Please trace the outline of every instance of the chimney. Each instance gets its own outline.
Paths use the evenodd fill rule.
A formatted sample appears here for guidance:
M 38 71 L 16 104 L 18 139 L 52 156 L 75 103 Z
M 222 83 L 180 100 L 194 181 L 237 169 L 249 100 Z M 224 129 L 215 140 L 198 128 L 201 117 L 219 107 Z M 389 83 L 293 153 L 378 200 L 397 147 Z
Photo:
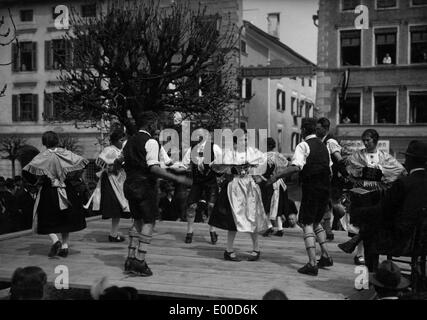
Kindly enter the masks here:
M 280 20 L 280 13 L 269 13 L 267 18 L 268 22 L 268 33 L 273 36 L 277 38 L 279 38 Z

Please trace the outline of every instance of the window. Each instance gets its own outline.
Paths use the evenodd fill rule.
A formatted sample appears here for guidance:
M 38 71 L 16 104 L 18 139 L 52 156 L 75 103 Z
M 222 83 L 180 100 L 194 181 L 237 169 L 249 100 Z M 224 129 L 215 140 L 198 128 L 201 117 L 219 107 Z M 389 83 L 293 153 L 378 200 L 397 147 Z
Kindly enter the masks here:
M 277 138 L 278 136 L 277 143 L 277 152 L 281 153 L 282 152 L 283 138 L 283 133 L 282 128 L 277 128 Z
M 241 53 L 247 54 L 247 46 L 246 41 L 242 40 L 241 41 L 240 43 L 241 47 Z
M 280 17 L 280 13 L 269 13 L 267 18 L 268 22 L 268 33 L 278 38 L 279 38 L 279 33 Z
M 374 101 L 375 115 L 374 124 L 396 124 L 396 106 L 397 96 L 395 92 L 381 92 L 379 93 L 374 93 Z
M 63 39 L 57 39 L 50 41 L 45 41 L 45 69 L 48 70 L 52 69 L 56 70 L 60 69 L 61 65 L 71 62 L 71 51 L 70 47 L 69 42 Z
M 63 92 L 56 92 L 54 93 L 46 93 L 44 96 L 44 109 L 43 116 L 45 120 L 60 120 L 61 118 L 61 114 L 62 114 L 66 111 L 66 107 L 62 101 Z
M 342 11 L 354 11 L 355 8 L 359 5 L 360 5 L 361 0 L 342 0 Z
M 305 78 L 303 78 L 305 77 L 301 78 L 301 85 L 304 86 L 305 84 Z
M 312 80 L 310 77 L 309 82 L 309 87 L 312 87 Z
M 410 28 L 411 53 L 410 58 L 411 56 L 411 63 L 427 63 L 427 26 L 414 26 Z
M 82 17 L 95 17 L 96 15 L 96 4 L 95 3 L 93 4 L 82 5 L 81 7 Z
M 360 93 L 348 93 L 345 100 L 340 102 L 339 115 L 339 124 L 360 124 L 360 109 L 361 97 Z
M 302 116 L 304 112 L 303 112 L 305 105 L 305 101 L 303 100 L 302 99 L 299 103 L 298 110 L 298 114 L 296 114 L 300 117 L 302 117 Z
M 19 95 L 12 95 L 12 121 L 16 122 L 23 121 L 37 121 L 38 117 L 38 95 L 34 94 L 21 94 Z
M 20 10 L 20 20 L 23 22 L 32 22 L 33 20 L 33 10 L 31 9 L 27 10 Z
M 291 151 L 295 151 L 296 146 L 300 143 L 301 137 L 299 133 L 295 132 L 293 132 L 291 136 Z
M 341 31 L 341 65 L 344 66 L 352 65 L 359 66 L 361 65 L 361 34 L 360 30 L 353 30 L 351 31 Z
M 409 95 L 410 117 L 409 121 L 411 124 L 420 123 L 427 123 L 427 91 L 421 91 L 419 92 L 410 92 Z
M 250 99 L 252 96 L 252 86 L 251 79 L 244 78 L 241 83 L 241 97 L 244 99 Z
M 13 60 L 12 69 L 14 72 L 25 71 L 36 71 L 37 51 L 37 42 L 21 42 L 19 45 L 19 50 L 15 43 L 12 44 L 12 54 Z
M 396 8 L 397 6 L 397 0 L 376 0 L 376 7 L 377 9 L 381 9 Z
M 276 94 L 276 107 L 278 111 L 285 111 L 286 97 L 286 93 L 280 89 L 277 89 Z
M 427 5 L 427 0 L 412 0 L 412 6 L 422 6 Z
M 311 103 L 306 102 L 305 116 L 306 118 L 313 117 L 314 111 L 314 105 Z
M 297 111 L 296 107 L 297 99 L 295 97 L 291 97 L 291 113 L 292 115 L 296 115 Z
M 391 28 L 389 29 L 376 29 L 375 33 L 376 65 L 381 65 L 381 64 L 385 65 L 396 64 L 396 56 L 397 47 L 396 43 L 397 33 L 397 28 Z

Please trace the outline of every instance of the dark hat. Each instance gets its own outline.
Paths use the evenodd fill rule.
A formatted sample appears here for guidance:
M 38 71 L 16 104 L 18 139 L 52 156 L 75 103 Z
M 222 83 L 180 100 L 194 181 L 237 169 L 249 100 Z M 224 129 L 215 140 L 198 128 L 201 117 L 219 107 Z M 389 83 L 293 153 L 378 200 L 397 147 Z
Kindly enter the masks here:
M 420 141 L 414 140 L 410 142 L 408 146 L 407 151 L 402 153 L 403 154 L 410 157 L 427 160 L 427 143 Z
M 378 287 L 397 290 L 406 288 L 411 284 L 406 278 L 402 277 L 400 269 L 396 264 L 389 260 L 385 260 L 380 264 L 376 273 L 370 273 L 369 280 L 372 284 Z

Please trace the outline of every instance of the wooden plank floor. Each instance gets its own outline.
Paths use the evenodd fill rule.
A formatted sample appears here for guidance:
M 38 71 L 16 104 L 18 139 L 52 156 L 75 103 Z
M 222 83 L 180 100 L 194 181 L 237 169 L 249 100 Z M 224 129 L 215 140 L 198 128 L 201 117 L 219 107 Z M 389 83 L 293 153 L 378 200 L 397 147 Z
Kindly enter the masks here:
M 54 270 L 59 265 L 67 265 L 69 272 L 70 286 L 77 288 L 89 288 L 98 279 L 107 276 L 112 284 L 123 286 L 133 286 L 142 294 L 169 297 L 201 299 L 261 299 L 264 293 L 273 288 L 281 289 L 292 299 L 345 299 L 355 294 L 354 283 L 355 275 L 352 255 L 347 255 L 339 251 L 336 244 L 347 239 L 345 232 L 335 232 L 335 240 L 329 243 L 329 248 L 334 261 L 334 266 L 328 269 L 320 269 L 317 277 L 301 275 L 297 271 L 307 260 L 301 231 L 285 229 L 285 237 L 260 237 L 261 259 L 256 262 L 230 262 L 222 259 L 226 241 L 226 231 L 218 230 L 219 240 L 216 245 L 211 245 L 207 224 L 196 224 L 195 233 L 192 244 L 184 244 L 186 222 L 161 222 L 157 224 L 147 260 L 154 274 L 151 278 L 130 277 L 123 274 L 123 265 L 127 252 L 127 241 L 122 243 L 109 243 L 107 237 L 110 225 L 110 221 L 96 219 L 88 222 L 88 227 L 83 231 L 71 234 L 70 255 L 66 258 L 57 257 L 49 259 L 47 255 L 50 245 L 48 237 L 30 234 L 8 239 L 0 240 L 0 281 L 9 281 L 14 270 L 18 267 L 33 265 L 42 267 L 48 275 L 48 280 L 53 282 L 57 275 Z M 249 234 L 237 234 L 235 248 L 240 257 L 245 258 L 251 250 Z M 121 231 L 125 236 L 130 225 L 129 220 L 122 220 Z

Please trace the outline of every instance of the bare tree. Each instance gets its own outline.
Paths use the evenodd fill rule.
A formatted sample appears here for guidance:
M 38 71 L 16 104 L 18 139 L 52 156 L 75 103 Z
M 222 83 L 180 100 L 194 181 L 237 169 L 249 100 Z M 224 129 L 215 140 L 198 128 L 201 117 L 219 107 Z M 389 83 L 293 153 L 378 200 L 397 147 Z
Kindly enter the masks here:
M 25 144 L 25 139 L 21 137 L 17 136 L 7 136 L 9 137 L 5 137 L 0 140 L 0 153 L 2 153 L 1 159 L 5 159 L 10 160 L 12 165 L 12 176 L 14 179 L 16 171 L 16 166 L 15 168 L 16 161 L 20 156 L 20 150 Z
M 149 110 L 159 113 L 171 113 L 179 111 L 184 115 L 184 120 L 191 118 L 213 128 L 219 126 L 230 117 L 234 103 L 239 97 L 234 61 L 238 52 L 236 45 L 239 31 L 233 23 L 218 14 L 209 14 L 207 8 L 200 5 L 194 7 L 190 2 L 178 1 L 167 7 L 161 7 L 158 0 L 144 1 L 110 1 L 97 17 L 92 19 L 83 18 L 75 13 L 70 14 L 71 28 L 65 37 L 73 53 L 62 64 L 61 77 L 64 102 L 67 106 L 67 111 L 62 113 L 62 120 L 80 120 L 90 121 L 94 126 L 103 116 L 106 120 L 114 116 L 129 130 L 133 129 L 131 118 L 136 119 L 141 112 Z
M 5 17 L 3 16 L 1 17 L 0 24 L 0 46 L 3 47 L 8 46 L 14 42 L 16 42 L 19 53 L 19 45 L 18 40 L 16 34 L 16 27 L 10 10 L 8 7 L 8 12 L 11 23 L 13 27 L 13 33 L 11 33 L 11 28 L 7 26 L 7 29 L 4 28 L 5 24 Z M 7 84 L 4 84 L 3 88 L 0 91 L 0 97 L 3 97 L 7 88 Z M 6 66 L 12 64 L 12 60 L 8 62 L 0 61 L 0 66 Z M 4 31 L 1 29 L 5 29 Z M 12 59 L 14 58 L 13 56 Z
M 80 154 L 81 150 L 81 146 L 79 145 L 78 138 L 70 134 L 59 134 L 59 142 L 58 146 L 65 149 L 77 154 Z

